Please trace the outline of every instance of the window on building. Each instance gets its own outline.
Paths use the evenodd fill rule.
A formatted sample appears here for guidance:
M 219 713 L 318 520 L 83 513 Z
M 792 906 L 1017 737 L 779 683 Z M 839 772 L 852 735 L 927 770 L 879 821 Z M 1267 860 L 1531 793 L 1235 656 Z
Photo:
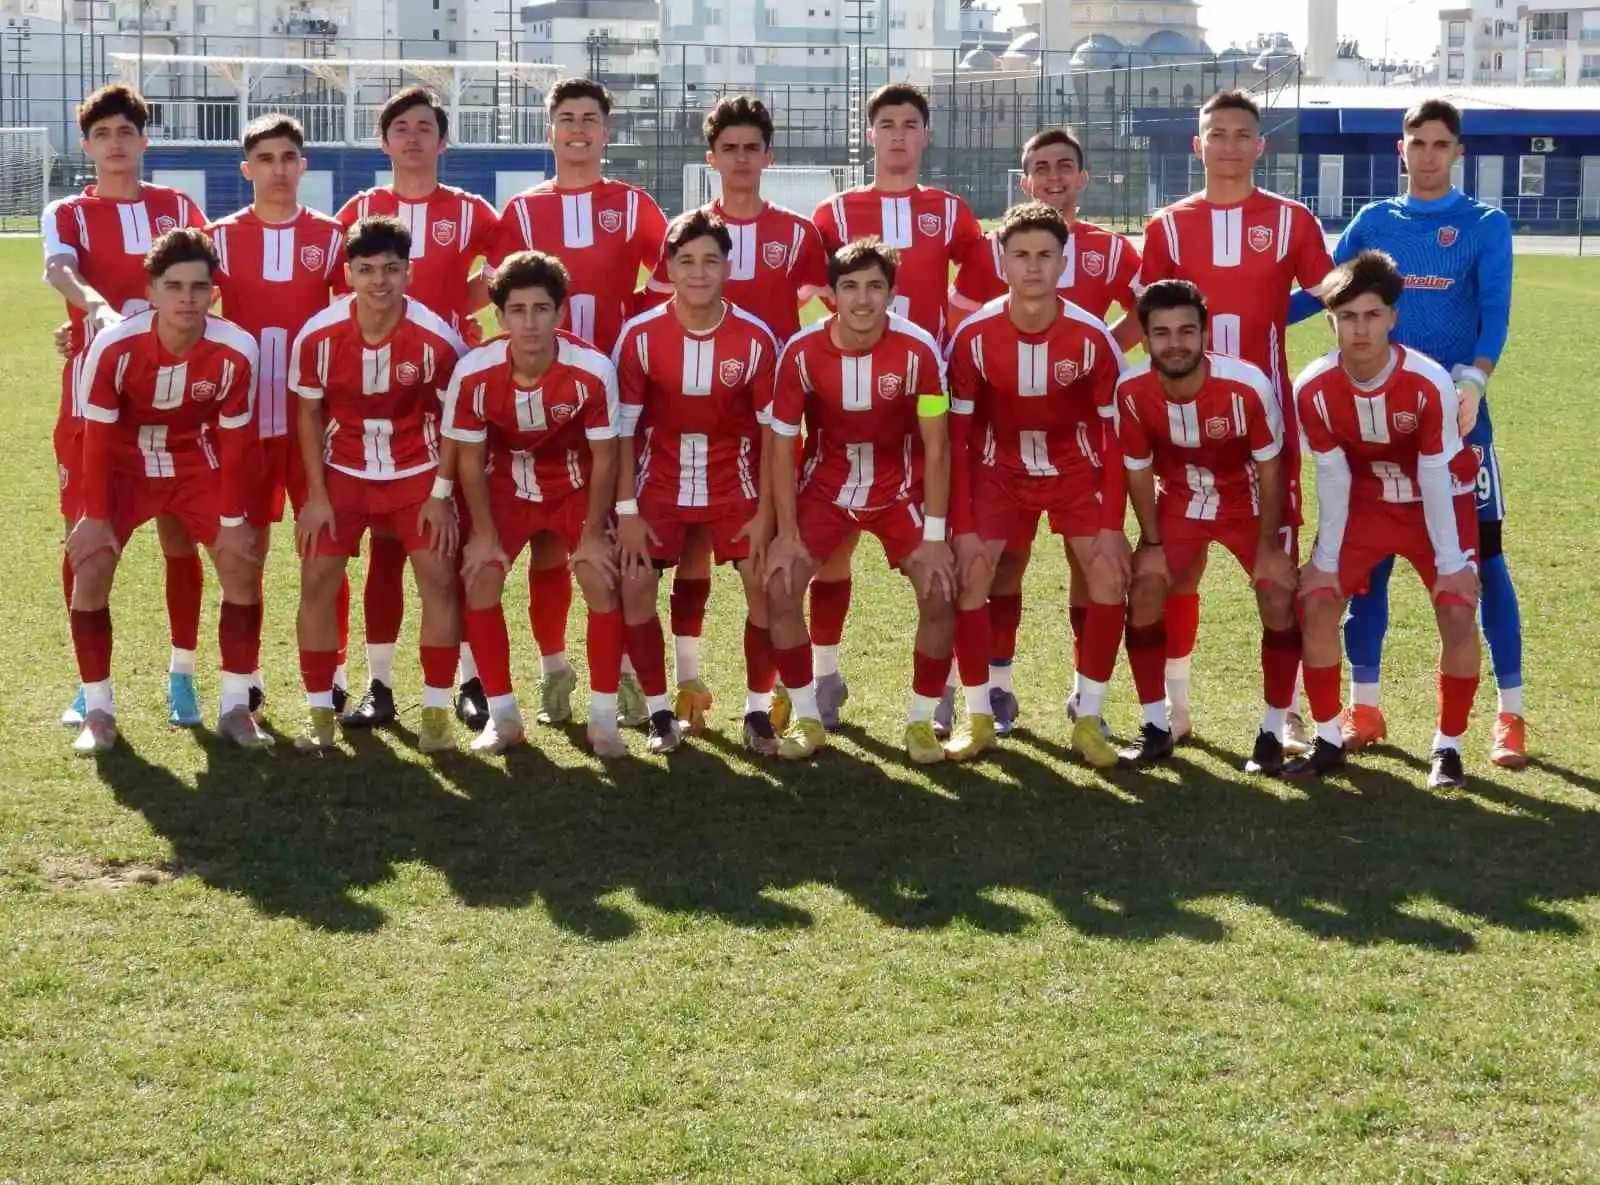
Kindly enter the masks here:
M 705 48 L 705 60 L 707 65 L 718 65 L 722 64 L 722 48 L 717 46 L 709 46 Z
M 765 23 L 770 26 L 775 26 L 779 24 L 779 9 L 773 5 L 767 5 L 764 10 L 764 15 Z
M 1528 41 L 1535 42 L 1564 41 L 1568 39 L 1568 14 L 1564 11 L 1558 12 L 1528 13 Z
M 432 38 L 435 42 L 440 40 L 440 31 L 437 29 L 432 29 Z
M 1447 25 L 1447 45 L 1451 48 L 1462 48 L 1465 43 L 1466 25 L 1465 21 L 1449 21 Z
M 1600 54 L 1585 53 L 1582 57 L 1580 76 L 1581 80 L 1591 80 L 1600 79 Z
M 705 23 L 710 26 L 719 26 L 722 22 L 722 15 L 720 8 L 709 7 L 705 9 Z
M 748 46 L 740 46 L 738 49 L 737 62 L 741 65 L 750 65 L 754 64 L 755 54 L 755 48 Z
M 1583 11 L 1580 18 L 1580 39 L 1588 41 L 1600 40 L 1600 8 L 1590 8 Z
M 196 24 L 203 27 L 214 23 L 216 14 L 215 5 L 196 5 L 194 10 Z
M 1519 158 L 1519 195 L 1523 197 L 1544 197 L 1546 157 L 1540 154 L 1524 155 Z
M 1447 81 L 1460 81 L 1464 79 L 1464 55 L 1460 53 L 1449 53 L 1447 57 Z
M 779 65 L 780 55 L 779 50 L 775 47 L 767 47 L 765 51 L 765 64 L 770 65 Z

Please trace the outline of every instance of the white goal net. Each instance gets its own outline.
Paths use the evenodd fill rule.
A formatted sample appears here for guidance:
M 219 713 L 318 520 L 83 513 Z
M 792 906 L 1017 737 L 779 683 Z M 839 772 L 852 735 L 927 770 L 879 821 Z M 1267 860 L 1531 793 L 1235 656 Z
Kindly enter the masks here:
M 48 200 L 48 179 L 52 153 L 46 128 L 0 128 L 0 231 L 14 233 L 39 233 L 42 214 Z
M 764 199 L 807 216 L 822 202 L 848 188 L 863 183 L 859 171 L 848 167 L 774 166 L 762 172 L 761 192 Z M 694 209 L 721 197 L 721 177 L 709 166 L 702 163 L 684 166 L 684 201 L 686 209 Z

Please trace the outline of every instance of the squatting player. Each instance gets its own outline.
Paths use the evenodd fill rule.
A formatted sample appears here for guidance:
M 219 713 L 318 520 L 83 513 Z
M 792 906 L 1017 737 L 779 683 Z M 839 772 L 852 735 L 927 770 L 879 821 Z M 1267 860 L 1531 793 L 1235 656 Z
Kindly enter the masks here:
M 1513 262 L 1511 225 L 1502 211 L 1465 195 L 1451 184 L 1451 168 L 1462 155 L 1460 112 L 1445 100 L 1433 98 L 1406 112 L 1399 149 L 1405 162 L 1407 193 L 1366 205 L 1350 223 L 1334 250 L 1335 260 L 1346 261 L 1365 249 L 1381 249 L 1393 257 L 1407 280 L 1394 339 L 1433 358 L 1452 372 L 1460 400 L 1460 429 L 1479 462 L 1475 493 L 1479 523 L 1480 619 L 1498 689 L 1498 712 L 1489 759 L 1498 766 L 1521 767 L 1527 760 L 1523 712 L 1521 623 L 1518 603 L 1502 547 L 1503 495 L 1491 420 L 1483 397 L 1508 335 Z M 1374 570 L 1369 593 L 1352 598 L 1344 641 L 1351 664 L 1351 701 L 1344 720 L 1345 746 L 1355 750 L 1383 739 L 1387 728 L 1378 704 L 1380 662 L 1388 615 L 1387 587 L 1393 564 L 1386 561 Z M 1310 314 L 1319 307 L 1309 294 L 1296 294 L 1294 320 Z
M 80 514 L 81 450 L 84 427 L 80 386 L 86 354 L 94 335 L 123 316 L 147 308 L 148 277 L 144 261 L 155 239 L 175 228 L 204 226 L 205 217 L 195 202 L 182 192 L 140 180 L 150 109 L 142 97 L 127 85 L 113 84 L 90 93 L 77 110 L 82 150 L 94 166 L 95 180 L 83 193 L 52 202 L 42 218 L 46 280 L 67 303 L 69 321 L 60 408 L 54 434 L 62 516 L 69 533 Z M 166 597 L 172 648 L 167 692 L 171 722 L 184 727 L 202 722 L 193 677 L 205 573 L 194 543 L 177 517 L 163 514 L 155 519 L 165 561 Z M 62 717 L 63 725 L 82 725 L 84 691 Z M 69 608 L 72 601 L 72 569 L 63 558 L 63 589 Z
M 85 696 L 85 723 L 73 747 L 82 753 L 109 750 L 117 736 L 111 675 L 112 631 L 109 597 L 122 548 L 139 525 L 164 515 L 176 521 L 184 538 L 209 549 L 223 591 L 219 625 L 222 681 L 219 733 L 247 748 L 271 744 L 248 707 L 252 675 L 258 664 L 262 621 L 259 556 L 245 515 L 247 487 L 258 465 L 254 413 L 256 345 L 247 333 L 209 312 L 218 260 L 212 242 L 197 228 L 175 228 L 156 239 L 146 256 L 149 307 L 98 333 L 83 364 L 82 514 L 69 536 L 67 552 L 74 569 L 71 630 Z
M 1306 367 L 1294 384 L 1300 420 L 1315 466 L 1318 507 L 1317 536 L 1311 558 L 1301 571 L 1305 691 L 1318 730 L 1313 750 L 1283 768 L 1288 777 L 1318 777 L 1343 765 L 1344 748 L 1340 724 L 1340 625 L 1348 598 L 1362 590 L 1376 565 L 1399 554 L 1413 565 L 1430 593 L 1440 634 L 1439 711 L 1428 785 L 1449 788 L 1465 785 L 1461 749 L 1479 679 L 1480 651 L 1475 616 L 1477 520 L 1471 483 L 1478 464 L 1460 438 L 1456 387 L 1447 370 L 1425 355 L 1389 341 L 1406 281 L 1389 255 L 1366 249 L 1338 268 L 1319 291 L 1337 335 L 1338 348 Z
M 333 682 L 337 659 L 337 599 L 347 565 L 367 531 L 397 537 L 409 559 L 421 603 L 421 661 L 424 685 L 418 748 L 427 753 L 454 747 L 450 702 L 460 643 L 454 508 L 445 497 L 432 497 L 438 464 L 441 397 L 466 346 L 448 323 L 406 294 L 412 235 L 398 218 L 374 214 L 358 220 L 346 235 L 346 280 L 353 291 L 307 322 L 291 348 L 290 384 L 299 398 L 298 440 L 306 479 L 306 499 L 297 516 L 297 542 L 302 560 L 298 630 L 302 676 L 308 699 L 308 725 L 296 745 L 306 752 L 327 749 L 336 742 Z
M 931 723 L 951 663 L 953 559 L 946 537 L 951 471 L 966 460 L 951 455 L 945 386 L 939 350 L 932 336 L 892 312 L 898 260 L 894 249 L 869 238 L 845 245 L 830 258 L 830 298 L 836 312 L 791 338 L 779 361 L 771 423 L 773 456 L 768 466 L 776 533 L 768 552 L 767 575 L 772 642 L 793 713 L 779 740 L 779 757 L 796 760 L 811 755 L 826 741 L 803 609 L 805 586 L 821 558 L 833 554 L 845 538 L 866 530 L 878 538 L 891 565 L 909 576 L 917 597 L 918 612 L 906 746 L 913 763 L 942 762 L 945 754 Z M 794 442 L 805 427 L 805 480 L 798 490 Z

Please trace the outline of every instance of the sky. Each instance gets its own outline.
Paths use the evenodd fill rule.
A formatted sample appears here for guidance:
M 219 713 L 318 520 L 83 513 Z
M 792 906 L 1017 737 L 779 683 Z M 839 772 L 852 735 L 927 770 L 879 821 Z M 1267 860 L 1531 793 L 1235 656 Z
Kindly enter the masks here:
M 1380 58 L 1386 33 L 1392 59 L 1427 59 L 1439 42 L 1438 8 L 1440 0 L 1339 0 L 1340 35 L 1358 39 L 1366 57 Z M 1202 0 L 1200 21 L 1213 48 L 1220 50 L 1235 42 L 1243 44 L 1259 32 L 1284 32 L 1303 51 L 1306 33 L 1305 0 Z M 1014 5 L 1001 3 L 1001 28 L 1018 20 Z

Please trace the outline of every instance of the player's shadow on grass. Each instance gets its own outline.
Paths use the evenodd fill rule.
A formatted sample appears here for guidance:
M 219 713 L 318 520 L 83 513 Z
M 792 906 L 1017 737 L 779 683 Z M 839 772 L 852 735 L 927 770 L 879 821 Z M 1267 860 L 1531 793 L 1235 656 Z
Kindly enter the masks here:
M 1476 780 L 1467 795 L 1436 795 L 1380 766 L 1359 763 L 1328 783 L 1283 785 L 1229 773 L 1185 750 L 1165 769 L 1096 775 L 1060 763 L 1060 745 L 1047 737 L 1017 736 L 981 765 L 912 771 L 898 746 L 851 727 L 813 762 L 782 766 L 750 759 L 728 735 L 704 735 L 665 761 L 638 756 L 604 765 L 557 763 L 536 746 L 566 746 L 560 735 L 536 729 L 533 746 L 494 763 L 460 753 L 433 763 L 397 760 L 378 737 L 370 754 L 306 759 L 287 751 L 248 755 L 208 741 L 208 762 L 194 789 L 124 746 L 101 760 L 101 772 L 118 797 L 172 843 L 178 867 L 267 911 L 333 930 L 374 930 L 385 913 L 364 896 L 406 862 L 435 867 L 466 906 L 509 910 L 540 903 L 559 926 L 597 941 L 624 939 L 638 930 L 643 909 L 752 927 L 806 927 L 813 917 L 780 896 L 801 886 L 831 886 L 890 926 L 928 930 L 959 924 L 1000 935 L 1028 928 L 1044 905 L 1087 933 L 1128 940 L 1224 940 L 1228 928 L 1199 902 L 1224 897 L 1259 906 L 1317 936 L 1355 943 L 1397 942 L 1451 953 L 1475 949 L 1480 924 L 1570 935 L 1579 927 L 1558 903 L 1600 894 L 1600 814 L 1518 792 L 1514 777 Z M 1210 756 L 1233 767 L 1240 755 L 1214 748 Z

